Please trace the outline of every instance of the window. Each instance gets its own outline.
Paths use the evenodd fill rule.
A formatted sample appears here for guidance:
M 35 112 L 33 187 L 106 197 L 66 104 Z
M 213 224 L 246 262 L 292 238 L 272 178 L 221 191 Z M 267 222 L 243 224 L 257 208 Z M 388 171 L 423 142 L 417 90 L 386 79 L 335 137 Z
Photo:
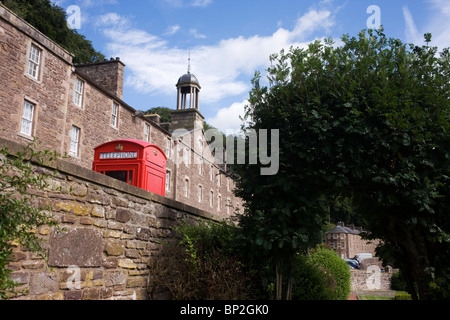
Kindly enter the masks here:
M 28 136 L 32 136 L 33 125 L 33 121 L 35 105 L 34 105 L 27 101 L 25 101 L 24 104 L 22 115 L 21 126 L 20 133 L 24 134 Z
M 171 173 L 170 171 L 166 171 L 166 176 L 165 187 L 166 191 L 169 191 L 170 189 L 170 181 Z
M 213 204 L 214 193 L 212 190 L 210 193 L 210 207 L 213 207 L 214 203 Z
M 214 169 L 213 165 L 211 165 L 210 170 L 210 180 L 213 181 L 214 181 Z
M 341 242 L 341 248 L 344 249 L 345 247 L 345 243 L 343 242 Z
M 76 106 L 82 107 L 83 94 L 84 82 L 78 78 L 77 78 L 75 87 L 74 102 Z
M 34 45 L 32 43 L 30 50 L 28 64 L 28 72 L 27 70 L 28 75 L 37 80 L 38 80 L 39 76 L 39 69 L 41 57 L 41 50 Z
M 166 143 L 166 154 L 167 158 L 171 158 L 171 139 L 169 138 L 167 138 Z
M 189 195 L 189 179 L 185 179 L 185 197 L 188 197 Z
M 198 202 L 202 202 L 202 186 L 199 186 L 198 191 Z
M 112 112 L 111 125 L 115 128 L 117 128 L 118 120 L 118 114 L 119 108 L 118 104 L 114 102 L 113 105 Z
M 199 158 L 199 175 L 202 175 L 203 164 L 203 160 L 200 156 Z
M 227 205 L 226 203 L 227 209 L 227 214 L 230 215 L 231 201 L 230 199 L 227 199 Z
M 230 189 L 230 178 L 227 178 L 227 190 L 229 193 Z
M 340 238 L 343 239 L 345 238 L 345 235 L 343 234 L 342 233 Z
M 145 124 L 144 132 L 145 140 L 146 142 L 150 142 L 150 125 L 146 123 Z
M 217 208 L 219 212 L 221 209 L 221 195 L 218 195 L 218 208 Z
M 70 155 L 74 156 L 78 156 L 79 144 L 80 130 L 81 129 L 75 126 L 74 126 L 72 127 L 71 136 L 70 151 Z

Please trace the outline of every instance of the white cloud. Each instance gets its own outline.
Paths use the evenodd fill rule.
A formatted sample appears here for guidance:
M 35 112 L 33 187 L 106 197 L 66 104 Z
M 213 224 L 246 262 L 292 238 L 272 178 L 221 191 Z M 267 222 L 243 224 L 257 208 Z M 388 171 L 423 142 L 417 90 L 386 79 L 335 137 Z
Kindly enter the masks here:
M 244 118 L 245 110 L 245 106 L 248 105 L 248 99 L 241 102 L 233 103 L 230 107 L 226 108 L 220 109 L 214 117 L 206 120 L 209 124 L 216 128 L 225 133 L 229 130 L 239 130 L 241 127 L 242 121 L 240 117 Z
M 180 30 L 180 26 L 178 25 L 172 25 L 174 26 L 169 26 L 165 34 L 163 35 L 170 36 L 171 36 L 178 32 Z
M 291 46 L 306 47 L 309 42 L 313 40 L 312 33 L 318 31 L 327 32 L 334 24 L 334 16 L 330 11 L 311 9 L 297 20 L 294 28 L 290 30 L 281 27 L 271 35 L 264 36 L 256 35 L 249 37 L 242 36 L 225 39 L 211 45 L 201 45 L 188 49 L 179 49 L 164 39 L 134 27 L 131 17 L 122 16 L 116 13 L 110 13 L 100 17 L 96 27 L 101 27 L 108 40 L 105 54 L 120 58 L 127 65 L 125 85 L 141 93 L 174 96 L 176 80 L 187 70 L 187 60 L 190 51 L 192 71 L 198 78 L 202 87 L 200 98 L 203 104 L 218 104 L 223 98 L 240 100 L 247 95 L 252 86 L 249 80 L 256 70 L 266 69 L 270 65 L 269 56 Z M 239 102 L 220 110 L 217 115 L 210 120 L 212 125 L 222 128 L 239 128 L 240 122 L 238 115 L 242 115 L 244 102 Z M 179 26 L 173 26 L 166 31 L 176 32 L 180 30 Z M 202 36 L 196 31 L 191 31 L 192 35 Z
M 192 28 L 192 29 L 189 30 L 189 34 L 193 36 L 194 38 L 199 39 L 205 39 L 206 37 L 205 35 L 198 33 L 197 29 Z
M 413 43 L 417 45 L 419 45 L 420 42 L 423 38 L 420 34 L 415 23 L 411 13 L 407 5 L 403 5 L 403 13 L 405 21 L 405 31 L 406 41 L 409 43 Z

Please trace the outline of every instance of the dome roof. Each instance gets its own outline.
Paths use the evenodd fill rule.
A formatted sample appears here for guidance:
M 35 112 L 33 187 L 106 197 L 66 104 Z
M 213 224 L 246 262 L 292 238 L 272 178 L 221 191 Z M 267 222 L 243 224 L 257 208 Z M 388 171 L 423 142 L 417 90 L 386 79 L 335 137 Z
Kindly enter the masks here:
M 178 81 L 177 86 L 191 85 L 195 85 L 199 87 L 200 87 L 199 81 L 198 80 L 195 75 L 191 74 L 192 73 L 187 73 L 180 77 Z

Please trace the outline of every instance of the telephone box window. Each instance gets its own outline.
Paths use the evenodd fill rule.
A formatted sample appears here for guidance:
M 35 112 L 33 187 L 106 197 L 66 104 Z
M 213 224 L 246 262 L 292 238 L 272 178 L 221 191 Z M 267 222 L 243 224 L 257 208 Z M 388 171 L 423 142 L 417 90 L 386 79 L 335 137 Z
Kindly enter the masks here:
M 133 184 L 133 171 L 104 171 L 102 173 L 110 177 L 121 181 L 129 184 Z

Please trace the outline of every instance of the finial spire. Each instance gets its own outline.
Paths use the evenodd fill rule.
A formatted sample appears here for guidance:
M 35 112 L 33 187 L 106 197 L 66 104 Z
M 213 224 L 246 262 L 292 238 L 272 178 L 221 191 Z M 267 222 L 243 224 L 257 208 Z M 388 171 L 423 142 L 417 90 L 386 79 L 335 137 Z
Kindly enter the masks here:
M 190 56 L 190 52 L 189 50 L 188 65 L 188 69 L 187 73 L 190 74 L 191 68 L 191 61 Z

